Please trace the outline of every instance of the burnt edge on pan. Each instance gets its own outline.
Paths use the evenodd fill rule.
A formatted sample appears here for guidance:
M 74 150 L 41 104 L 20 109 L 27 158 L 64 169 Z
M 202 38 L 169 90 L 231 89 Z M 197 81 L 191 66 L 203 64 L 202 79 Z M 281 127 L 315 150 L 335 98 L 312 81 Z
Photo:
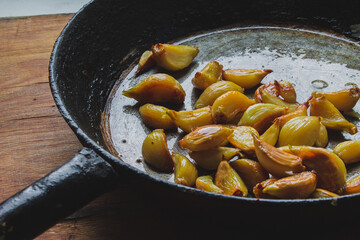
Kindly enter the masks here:
M 338 33 L 325 29 L 314 27 L 305 26 L 297 24 L 287 24 L 285 25 L 281 24 L 259 25 L 247 25 L 240 24 L 242 25 L 232 25 L 225 28 L 217 29 L 209 31 L 205 31 L 194 34 L 171 41 L 168 43 L 179 42 L 193 38 L 197 38 L 205 35 L 209 35 L 215 32 L 222 32 L 238 30 L 242 29 L 271 28 L 282 28 L 290 30 L 299 30 L 313 34 L 318 34 L 332 38 L 336 38 L 341 41 L 345 41 L 347 44 L 351 44 L 358 47 L 358 43 Z M 117 89 L 121 83 L 126 77 L 137 65 L 137 60 L 128 67 L 126 71 L 122 73 L 119 79 L 115 84 L 111 92 L 107 101 L 106 106 L 102 114 L 101 126 L 101 130 L 103 134 L 105 142 L 110 152 L 121 160 L 122 157 L 121 154 L 116 151 L 111 138 L 111 134 L 108 123 L 109 119 L 109 113 L 112 100 Z M 254 200 L 261 201 L 273 201 L 277 202 L 286 201 L 304 202 L 323 201 L 329 201 L 329 199 L 310 199 L 300 200 L 278 199 L 272 200 L 266 199 Z M 197 191 L 204 192 L 193 188 L 185 187 L 180 185 L 179 188 L 191 189 L 192 191 L 199 192 Z M 222 197 L 239 199 L 239 197 L 226 196 L 220 195 Z M 337 205 L 333 202 L 338 200 L 331 199 L 331 205 Z M 165 180 L 168 183 L 176 185 L 175 183 Z M 346 198 L 349 196 L 341 196 L 337 198 Z M 204 194 L 217 195 L 219 194 L 207 193 Z M 252 198 L 241 198 L 247 200 Z

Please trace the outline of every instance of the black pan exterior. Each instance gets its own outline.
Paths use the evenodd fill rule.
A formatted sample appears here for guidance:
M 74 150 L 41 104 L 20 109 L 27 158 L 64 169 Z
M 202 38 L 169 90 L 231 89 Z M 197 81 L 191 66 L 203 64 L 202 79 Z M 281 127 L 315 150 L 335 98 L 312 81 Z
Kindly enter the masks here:
M 178 206 L 187 208 L 191 205 L 200 211 L 211 209 L 221 215 L 227 209 L 240 212 L 250 218 L 257 217 L 260 213 L 277 218 L 290 217 L 295 220 L 300 216 L 315 216 L 316 221 L 320 219 L 327 220 L 334 215 L 344 217 L 360 199 L 358 195 L 340 197 L 335 199 L 281 200 L 272 200 L 232 197 L 208 193 L 185 187 L 153 177 L 126 164 L 107 152 L 100 130 L 101 114 L 113 85 L 127 67 L 138 58 L 142 52 L 157 42 L 165 42 L 197 32 L 213 29 L 242 22 L 291 22 L 328 28 L 348 36 L 351 36 L 350 25 L 360 23 L 359 5 L 358 1 L 347 1 L 347 4 L 340 4 L 336 1 L 315 1 L 311 3 L 307 1 L 217 1 L 137 1 L 100 0 L 92 2 L 73 17 L 61 34 L 55 45 L 50 61 L 50 85 L 58 108 L 79 139 L 84 145 L 93 149 L 114 167 L 125 180 L 135 184 L 142 191 L 149 191 L 149 197 L 164 201 L 177 201 L 182 203 Z

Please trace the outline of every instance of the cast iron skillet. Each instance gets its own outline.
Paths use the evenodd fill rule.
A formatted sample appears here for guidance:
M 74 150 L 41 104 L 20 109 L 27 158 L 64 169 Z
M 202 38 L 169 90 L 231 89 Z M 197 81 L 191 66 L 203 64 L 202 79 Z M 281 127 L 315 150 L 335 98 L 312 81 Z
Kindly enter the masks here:
M 67 163 L 4 202 L 0 206 L 0 233 L 3 239 L 28 239 L 36 236 L 53 225 L 60 219 L 70 214 L 101 194 L 113 188 L 120 179 L 143 191 L 156 192 L 150 197 L 164 202 L 164 208 L 177 202 L 178 210 L 195 208 L 199 214 L 206 214 L 211 207 L 211 214 L 219 214 L 225 217 L 229 211 L 241 214 L 250 222 L 261 216 L 270 216 L 274 220 L 285 218 L 294 221 L 304 219 L 327 221 L 335 216 L 339 219 L 355 217 L 358 212 L 354 207 L 360 200 L 359 194 L 332 199 L 304 200 L 259 200 L 251 198 L 240 198 L 214 194 L 175 184 L 160 177 L 153 176 L 121 160 L 109 152 L 103 139 L 100 127 L 101 116 L 114 83 L 122 76 L 126 76 L 129 66 L 137 60 L 141 53 L 155 43 L 168 42 L 197 33 L 241 24 L 243 26 L 287 24 L 293 28 L 305 25 L 318 29 L 324 29 L 351 37 L 351 26 L 360 23 L 359 4 L 356 0 L 344 2 L 326 1 L 326 8 L 322 1 L 309 3 L 301 1 L 194 1 L 141 1 L 95 0 L 78 12 L 70 21 L 56 41 L 50 62 L 50 84 L 55 101 L 61 113 L 85 147 Z M 351 44 L 356 45 L 355 39 Z

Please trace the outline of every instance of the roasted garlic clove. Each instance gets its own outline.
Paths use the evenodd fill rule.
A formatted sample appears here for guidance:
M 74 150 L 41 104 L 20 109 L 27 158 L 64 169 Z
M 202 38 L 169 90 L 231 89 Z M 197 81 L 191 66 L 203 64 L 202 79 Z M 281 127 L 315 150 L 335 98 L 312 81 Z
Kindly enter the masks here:
M 193 164 L 188 158 L 181 154 L 174 152 L 173 152 L 171 156 L 174 163 L 174 182 L 182 185 L 189 186 L 193 186 L 198 176 L 198 173 L 196 168 Z
M 308 168 L 316 171 L 318 179 L 318 187 L 322 188 L 335 193 L 340 194 L 345 190 L 346 182 L 346 169 L 344 164 L 342 160 L 335 154 L 326 149 L 322 148 L 313 147 L 305 146 L 295 146 L 288 149 L 293 153 L 301 158 L 304 165 Z
M 269 178 L 255 185 L 253 189 L 253 192 L 256 198 L 266 198 L 266 199 L 270 198 L 274 198 L 274 197 L 270 195 L 263 192 L 264 188 L 265 188 L 273 183 L 278 179 L 275 178 Z
M 280 125 L 279 121 L 274 121 L 272 125 L 260 136 L 260 139 L 264 141 L 273 146 L 277 143 L 279 134 L 280 132 Z
M 270 184 L 263 189 L 263 193 L 268 194 L 274 196 L 278 198 L 287 199 L 302 199 L 306 198 L 312 194 L 316 188 L 317 180 L 316 173 L 307 171 L 303 172 L 288 177 L 282 178 Z
M 219 81 L 215 83 L 206 88 L 202 94 L 200 96 L 195 104 L 195 108 L 200 108 L 213 105 L 214 101 L 219 97 L 225 93 L 229 91 L 237 91 L 243 93 L 244 89 L 238 85 L 232 82 L 228 81 Z
M 313 146 L 318 138 L 319 134 L 321 118 L 320 117 L 308 116 L 301 116 L 293 118 L 289 121 L 281 128 L 278 141 L 278 145 L 280 146 L 293 145 L 297 146 L 302 145 Z
M 206 191 L 216 193 L 223 194 L 224 192 L 224 191 L 213 183 L 213 178 L 209 175 L 205 176 L 201 176 L 196 179 L 196 187 L 197 189 Z
M 286 103 L 297 103 L 296 100 L 296 94 L 295 90 L 290 82 L 281 80 L 280 82 L 279 82 L 275 80 L 270 82 L 269 82 L 257 88 L 254 95 L 256 102 L 260 103 L 264 102 L 261 95 L 266 92 L 268 94 L 272 95 L 273 97 L 277 97 L 280 95 Z M 280 100 L 275 100 L 278 101 Z
M 252 105 L 245 111 L 238 124 L 238 125 L 243 126 L 250 126 L 254 128 L 260 133 L 262 133 L 272 125 L 272 121 L 276 118 L 286 113 L 287 109 L 286 107 L 278 106 L 279 105 L 261 103 L 257 103 L 257 104 Z
M 278 82 L 280 87 L 279 89 L 280 95 L 284 100 L 285 101 L 289 103 L 296 103 L 296 98 L 297 98 L 295 89 L 294 88 L 291 83 L 287 81 L 281 80 L 282 81 Z
M 333 92 L 324 92 L 323 94 L 327 100 L 328 100 L 339 110 L 344 112 L 349 111 L 355 106 L 359 99 L 360 95 L 360 89 L 358 88 L 349 88 L 351 89 L 347 89 Z M 319 91 L 312 94 L 314 95 L 318 95 Z
M 255 149 L 252 134 L 254 134 L 257 136 L 259 136 L 258 132 L 253 128 L 248 126 L 238 126 L 234 128 L 233 127 L 233 132 L 229 135 L 227 139 L 231 144 L 247 154 L 251 156 L 255 156 Z
M 248 159 L 237 159 L 237 160 L 230 162 L 230 166 L 236 171 L 245 183 L 248 189 L 253 189 L 255 185 L 269 178 L 269 175 L 263 167 L 256 161 Z
M 347 181 L 346 185 L 346 189 L 345 194 L 351 194 L 360 193 L 360 175 L 357 176 L 353 178 L 348 181 Z
M 314 192 L 310 195 L 310 198 L 318 199 L 321 198 L 328 198 L 337 197 L 340 195 L 331 192 L 324 189 L 318 188 L 316 188 Z
M 211 61 L 199 72 L 196 73 L 194 78 L 192 79 L 192 83 L 194 87 L 199 89 L 204 90 L 212 84 L 221 80 L 221 78 L 223 66 L 218 63 L 217 61 Z
M 342 159 L 345 164 L 349 164 L 353 163 L 358 162 L 360 161 L 360 141 L 358 140 L 353 140 L 351 141 L 345 141 L 338 144 L 333 150 L 334 153 Z
M 138 101 L 144 103 L 169 103 L 180 104 L 184 101 L 185 97 L 185 92 L 179 82 L 171 76 L 167 74 L 157 73 L 159 74 L 154 74 L 148 77 L 143 80 L 138 84 L 130 89 L 125 91 L 123 91 L 123 95 L 130 98 L 133 98 Z
M 276 118 L 274 121 L 278 121 L 280 126 L 281 127 L 282 127 L 290 120 L 296 117 L 303 116 L 307 116 L 307 111 L 308 105 L 306 104 L 301 104 L 292 112 L 286 114 Z
M 323 94 L 315 94 L 309 102 L 310 104 L 310 115 L 313 116 L 321 116 L 323 119 L 322 123 L 328 128 L 330 129 L 343 130 L 353 135 L 357 132 L 357 127 L 353 124 L 346 120 L 336 107 L 328 100 L 327 100 Z
M 302 165 L 302 159 L 299 157 L 281 150 L 272 146 L 264 141 L 260 139 L 254 134 L 253 135 L 254 143 L 255 147 L 255 151 L 257 158 L 260 163 L 268 172 L 277 177 L 284 177 L 292 175 L 301 172 L 305 170 L 305 166 Z
M 139 108 L 139 112 L 145 124 L 152 127 L 156 129 L 164 129 L 164 130 L 168 129 L 172 129 L 177 127 L 176 125 L 167 113 L 170 110 L 165 107 L 157 105 L 151 104 L 145 104 Z
M 262 85 L 257 88 L 254 94 L 254 98 L 257 103 L 262 103 L 263 101 L 262 97 L 261 96 L 263 92 L 266 92 L 274 96 L 279 96 L 280 92 L 280 87 L 279 83 L 275 80 L 270 82 L 269 82 Z
M 315 146 L 318 147 L 325 147 L 327 145 L 328 141 L 328 135 L 326 127 L 320 122 L 320 124 L 319 133 L 317 138 L 315 142 Z
M 252 70 L 246 69 L 228 69 L 224 71 L 223 72 L 223 79 L 230 81 L 231 81 L 244 88 L 247 89 L 254 87 L 260 83 L 264 77 L 273 71 L 269 69 L 262 70 L 258 70 L 250 69 Z
M 210 106 L 194 110 L 183 111 L 179 111 L 171 110 L 167 111 L 168 116 L 169 116 L 178 127 L 185 132 L 189 133 L 193 129 L 203 126 L 213 124 L 214 122 L 212 114 L 212 111 Z
M 166 136 L 164 133 L 163 129 L 156 129 L 148 135 L 144 140 L 142 147 L 142 154 L 145 162 L 157 169 L 161 171 L 168 172 L 173 169 L 173 163 L 167 144 L 166 140 Z
M 217 147 L 222 146 L 226 141 L 227 137 L 231 134 L 233 130 L 223 126 L 219 125 L 209 125 L 197 128 L 193 131 L 188 134 L 182 139 L 179 141 L 180 145 L 183 149 L 188 149 L 192 151 L 199 151 L 206 150 Z
M 239 112 L 243 112 L 244 111 L 250 106 L 256 103 L 255 102 L 254 100 L 248 98 L 247 96 L 240 92 L 236 91 L 230 91 L 225 93 L 216 99 L 212 106 L 212 112 L 216 123 L 228 123 L 232 121 Z
M 288 112 L 292 112 L 300 105 L 296 103 L 289 103 L 281 99 L 280 98 L 269 93 L 264 91 L 264 92 L 261 93 L 262 102 L 264 103 L 268 103 L 277 105 L 281 106 L 286 107 L 288 108 Z
M 153 59 L 155 60 L 158 65 L 168 70 L 173 71 L 177 71 L 185 68 L 191 64 L 192 60 L 196 57 L 199 52 L 198 47 L 194 46 L 179 45 L 163 44 L 159 43 L 152 46 Z
M 152 51 L 145 51 L 141 56 L 139 61 L 138 66 L 136 73 L 137 74 L 148 70 L 154 66 L 155 64 L 155 62 L 153 58 L 153 54 Z
M 228 161 L 234 157 L 235 156 L 240 155 L 240 153 L 239 149 L 235 148 L 225 147 L 219 147 L 215 148 L 202 151 L 189 152 L 189 156 L 201 167 L 207 170 L 215 170 L 218 166 L 221 161 Z
M 218 166 L 215 178 L 215 185 L 222 189 L 226 195 L 232 195 L 246 197 L 248 193 L 248 190 L 245 184 L 241 178 L 237 173 L 229 164 L 227 161 L 222 161 Z

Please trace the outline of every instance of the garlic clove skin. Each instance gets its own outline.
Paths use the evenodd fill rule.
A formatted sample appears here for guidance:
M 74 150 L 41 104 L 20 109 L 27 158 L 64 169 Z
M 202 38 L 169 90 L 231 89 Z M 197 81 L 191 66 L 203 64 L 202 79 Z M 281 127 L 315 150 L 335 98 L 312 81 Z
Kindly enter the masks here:
M 231 134 L 233 130 L 229 128 L 225 127 L 221 125 L 209 125 L 197 128 L 182 138 L 179 142 L 180 146 L 184 149 L 188 149 L 192 151 L 201 151 L 210 149 L 224 145 L 227 141 L 227 137 Z
M 212 113 L 212 108 L 209 106 L 206 107 L 193 110 L 181 111 L 169 110 L 168 109 L 167 114 L 172 120 L 176 125 L 178 127 L 185 132 L 189 133 L 190 132 L 194 129 L 202 126 L 214 124 L 214 121 Z
M 304 199 L 310 196 L 315 190 L 317 182 L 317 178 L 315 173 L 307 171 L 303 172 L 288 177 L 282 178 L 270 184 L 263 189 L 263 193 L 271 195 L 278 198 L 285 199 Z
M 201 176 L 196 179 L 196 188 L 200 190 L 216 193 L 221 194 L 225 193 L 224 192 L 223 190 L 214 184 L 212 176 L 208 175 L 204 176 Z
M 230 91 L 225 93 L 216 99 L 212 106 L 212 112 L 214 119 L 216 123 L 228 123 L 232 121 L 236 116 L 238 113 L 243 112 L 250 106 L 256 103 L 255 102 L 254 100 L 248 98 L 247 96 L 240 92 L 236 91 Z
M 145 104 L 139 108 L 139 112 L 145 124 L 153 128 L 158 129 L 164 129 L 164 130 L 177 128 L 176 124 L 173 121 L 168 115 L 167 112 L 170 110 L 165 107 L 157 105 L 151 104 Z
M 240 150 L 236 148 L 224 147 L 218 147 L 214 148 L 202 151 L 193 151 L 189 152 L 189 154 L 190 158 L 194 160 L 201 168 L 203 168 L 207 170 L 213 170 L 217 169 L 218 166 L 221 161 L 228 161 L 234 157 L 238 155 L 241 155 Z
M 269 69 L 262 70 L 254 69 L 228 69 L 223 71 L 223 79 L 230 81 L 231 81 L 244 88 L 245 89 L 249 89 L 254 87 L 260 83 L 264 77 L 273 71 Z
M 195 46 L 179 45 L 163 44 L 159 43 L 152 46 L 153 58 L 157 64 L 167 70 L 172 71 L 176 71 L 181 70 L 185 68 L 190 65 L 193 60 L 199 52 L 199 48 Z
M 147 163 L 158 170 L 165 172 L 170 172 L 173 168 L 173 163 L 167 144 L 166 140 L 166 136 L 164 133 L 163 129 L 157 129 L 153 131 L 148 135 L 147 135 L 143 142 L 142 147 L 142 154 L 145 161 Z
M 196 73 L 194 78 L 192 79 L 192 83 L 194 87 L 199 89 L 204 90 L 212 84 L 221 80 L 223 66 L 216 61 L 211 61 L 199 72 Z
M 196 180 L 198 176 L 198 172 L 196 168 L 192 162 L 186 157 L 183 155 L 179 153 L 173 152 L 171 156 L 174 163 L 174 182 L 185 186 L 190 186 L 190 187 L 194 185 Z
M 278 146 L 285 146 L 289 145 L 296 146 L 304 145 L 309 146 L 313 146 L 318 138 L 319 135 L 321 119 L 319 117 L 309 116 L 302 116 L 293 118 L 289 121 L 281 128 L 278 141 Z
M 212 106 L 215 100 L 219 97 L 225 93 L 229 91 L 237 91 L 243 93 L 244 89 L 240 86 L 232 82 L 228 81 L 219 81 L 215 83 L 214 83 L 205 89 L 198 99 L 195 104 L 196 109 L 208 106 Z
M 358 140 L 353 140 L 349 141 L 345 141 L 338 144 L 333 150 L 334 153 L 342 159 L 345 164 L 349 164 L 359 162 L 360 160 L 360 141 Z
M 184 102 L 185 96 L 185 92 L 180 84 L 176 79 L 171 76 L 167 74 L 158 73 L 147 77 L 135 86 L 127 90 L 123 91 L 123 95 L 127 97 L 132 98 L 142 103 L 151 103 L 155 104 L 160 103 L 167 103 L 180 104 Z
M 215 178 L 215 185 L 222 189 L 223 190 L 225 195 L 232 195 L 246 197 L 248 194 L 248 190 L 245 184 L 241 178 L 237 173 L 229 164 L 227 161 L 222 161 L 218 166 Z

